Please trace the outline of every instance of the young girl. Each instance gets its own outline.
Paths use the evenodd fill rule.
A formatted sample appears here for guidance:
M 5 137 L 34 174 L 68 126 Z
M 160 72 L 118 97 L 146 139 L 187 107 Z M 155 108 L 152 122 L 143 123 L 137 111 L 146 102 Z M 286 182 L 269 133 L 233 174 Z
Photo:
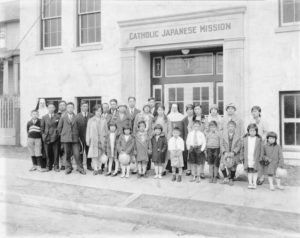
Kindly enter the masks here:
M 210 178 L 209 182 L 212 183 L 216 183 L 217 181 L 217 177 L 219 169 L 220 161 L 220 142 L 221 138 L 219 133 L 217 129 L 217 122 L 215 121 L 211 121 L 208 127 L 208 131 L 206 135 L 207 156 L 209 167 Z
M 185 143 L 189 132 L 192 131 L 193 127 L 194 108 L 195 107 L 191 104 L 188 104 L 187 106 L 186 104 L 186 112 L 187 116 L 182 120 L 183 128 L 183 138 Z M 183 154 L 184 160 L 185 165 L 186 163 L 187 172 L 186 170 L 186 175 L 189 176 L 191 175 L 191 166 L 188 160 L 189 153 L 188 152 L 188 148 L 185 148 L 185 150 Z
M 277 134 L 274 132 L 269 132 L 266 137 L 267 139 L 267 144 L 264 145 L 263 155 L 263 159 L 261 160 L 261 164 L 263 164 L 264 170 L 266 170 L 268 177 L 270 188 L 270 190 L 274 191 L 275 189 L 273 183 L 273 176 L 275 175 L 277 167 L 283 168 L 284 164 L 283 154 L 280 145 L 277 144 Z M 276 177 L 277 187 L 279 189 L 283 189 L 280 178 Z
M 148 104 L 143 106 L 143 111 L 138 114 L 137 115 L 134 122 L 133 134 L 135 135 L 138 131 L 138 125 L 140 121 L 143 121 L 145 125 L 145 130 L 148 134 L 150 138 L 152 135 L 152 129 L 153 115 L 152 115 L 150 110 L 150 106 Z
M 150 138 L 146 130 L 146 124 L 143 120 L 138 123 L 138 131 L 136 134 L 135 139 L 135 146 L 136 156 L 138 168 L 138 176 L 139 178 L 143 176 L 146 177 L 146 174 L 147 164 L 149 160 L 149 156 L 148 155 L 152 153 L 151 142 Z
M 117 138 L 118 140 L 116 129 L 117 129 L 117 125 L 113 122 L 109 122 L 111 123 L 108 126 L 109 132 L 106 139 L 106 153 L 109 159 L 108 167 L 108 171 L 106 175 L 106 176 L 113 175 L 111 176 L 116 176 L 118 172 L 119 166 L 119 162 L 117 158 Z M 112 175 L 112 167 L 113 161 L 115 164 L 115 171 Z
M 245 135 L 242 141 L 241 148 L 241 160 L 244 161 L 244 168 L 245 170 L 248 174 L 248 181 L 249 183 L 248 188 L 251 189 L 256 189 L 257 185 L 257 174 L 259 162 L 262 158 L 263 154 L 263 147 L 262 140 L 258 133 L 258 128 L 255 123 L 254 125 L 253 123 L 248 125 L 247 130 L 248 133 Z
M 162 169 L 163 169 L 162 165 L 164 164 L 166 155 L 167 149 L 168 144 L 167 139 L 164 133 L 163 132 L 163 126 L 159 125 L 161 124 L 156 124 L 156 125 L 154 128 L 154 133 L 155 133 L 151 140 L 152 148 L 152 161 L 154 162 L 155 174 L 155 179 L 157 178 L 161 179 Z
M 173 135 L 170 139 L 168 143 L 168 149 L 170 153 L 171 164 L 172 168 L 172 175 L 173 173 L 172 181 L 176 181 L 176 171 L 177 167 L 179 171 L 178 179 L 177 177 L 177 182 L 181 182 L 182 178 L 182 171 L 184 166 L 183 157 L 182 152 L 183 154 L 184 148 L 184 142 L 182 138 L 180 136 L 180 130 L 178 127 L 174 127 L 173 130 L 172 135 Z
M 188 134 L 186 142 L 187 147 L 189 151 L 189 162 L 191 165 L 192 172 L 193 178 L 189 181 L 194 182 L 195 180 L 198 184 L 200 182 L 201 166 L 202 165 L 204 165 L 205 160 L 205 156 L 204 151 L 206 147 L 206 140 L 204 135 L 201 131 L 201 122 L 197 120 L 193 122 L 193 130 Z
M 102 106 L 97 104 L 93 107 L 93 111 L 95 114 L 95 116 L 89 119 L 87 124 L 86 137 L 86 143 L 89 148 L 87 157 L 92 158 L 93 166 L 94 171 L 93 172 L 94 175 L 101 174 L 102 172 L 101 168 L 102 164 L 101 159 L 102 154 L 105 153 L 105 140 L 107 133 L 108 129 L 107 128 L 107 123 L 105 119 L 101 117 L 102 111 Z
M 134 138 L 131 134 L 131 126 L 129 125 L 125 125 L 123 128 L 123 134 L 121 134 L 118 140 L 117 145 L 117 150 L 119 154 L 125 153 L 130 156 L 132 156 L 134 148 L 135 142 Z M 130 163 L 126 164 L 121 164 L 122 173 L 121 178 L 127 177 L 126 178 L 130 177 L 129 176 L 130 170 Z

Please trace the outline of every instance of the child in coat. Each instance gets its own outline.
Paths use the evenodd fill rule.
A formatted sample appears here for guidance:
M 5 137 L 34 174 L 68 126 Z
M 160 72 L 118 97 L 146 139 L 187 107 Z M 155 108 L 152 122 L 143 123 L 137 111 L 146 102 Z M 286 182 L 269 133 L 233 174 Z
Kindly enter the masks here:
M 248 174 L 248 181 L 249 183 L 248 188 L 251 189 L 256 189 L 257 185 L 257 178 L 259 165 L 259 161 L 262 160 L 263 152 L 263 145 L 262 140 L 259 134 L 258 133 L 258 128 L 256 124 L 253 123 L 248 125 L 247 129 L 247 133 L 244 137 L 242 141 L 241 148 L 241 159 L 244 163 L 244 168 L 245 170 Z
M 273 183 L 273 178 L 276 173 L 277 168 L 283 168 L 284 166 L 284 162 L 283 155 L 281 147 L 277 143 L 277 134 L 274 132 L 269 132 L 266 137 L 267 139 L 267 144 L 264 145 L 263 155 L 263 159 L 261 160 L 261 164 L 262 164 L 268 175 L 270 190 L 273 191 L 275 190 Z M 277 187 L 279 189 L 283 189 L 280 178 L 276 177 Z
M 168 144 L 167 139 L 164 133 L 163 134 L 163 129 L 162 125 L 158 124 L 156 124 L 154 128 L 154 133 L 155 133 L 151 140 L 152 148 L 152 161 L 154 162 L 155 174 L 155 179 L 157 178 L 161 179 L 162 172 L 163 168 L 163 164 L 165 163 L 165 160 L 167 149 Z
M 234 185 L 233 179 L 234 181 L 237 165 L 240 160 L 240 154 L 241 142 L 240 137 L 238 133 L 236 133 L 236 125 L 235 121 L 229 121 L 227 125 L 227 129 L 223 134 L 221 142 L 221 154 L 222 156 L 220 166 L 221 171 L 224 177 L 224 180 L 220 183 L 225 184 L 229 183 L 230 186 Z M 229 178 L 228 180 L 227 169 L 229 173 Z
M 33 167 L 28 171 L 33 171 L 37 170 L 41 172 L 45 171 L 41 168 L 42 152 L 42 145 L 41 124 L 41 120 L 37 117 L 39 116 L 38 111 L 34 110 L 31 113 L 31 119 L 27 124 L 27 133 L 28 137 L 27 142 L 28 148 L 32 161 Z
M 106 175 L 107 176 L 111 176 L 109 175 L 115 176 L 118 174 L 119 164 L 119 162 L 117 156 L 117 143 L 118 139 L 117 132 L 117 126 L 114 122 L 110 122 L 108 126 L 109 132 L 106 138 L 106 155 L 107 155 L 109 160 L 108 165 L 108 171 Z M 113 161 L 115 164 L 115 170 L 113 174 L 112 172 L 112 167 Z
M 131 157 L 133 153 L 135 143 L 135 139 L 134 138 L 131 134 L 131 125 L 127 125 L 123 127 L 123 134 L 121 134 L 118 140 L 117 149 L 120 156 L 121 153 L 125 153 Z M 122 178 L 126 177 L 127 178 L 129 177 L 130 169 L 130 162 L 129 160 L 127 165 L 121 163 L 122 174 L 121 177 Z
M 136 157 L 138 168 L 138 178 L 142 177 L 142 176 L 146 177 L 147 165 L 147 164 L 149 160 L 149 156 L 152 152 L 151 144 L 151 140 L 146 130 L 146 122 L 144 121 L 139 121 L 137 126 L 138 130 L 135 136 L 135 145 Z
M 172 134 L 173 136 L 169 139 L 168 144 L 168 149 L 170 153 L 171 164 L 173 177 L 172 176 L 172 181 L 176 181 L 176 169 L 180 170 L 179 171 L 179 174 L 177 180 L 177 182 L 181 182 L 182 180 L 182 172 L 184 165 L 183 157 L 184 145 L 184 141 L 180 136 L 180 128 L 174 126 Z
M 205 155 L 204 151 L 206 147 L 206 140 L 204 135 L 201 131 L 201 121 L 197 120 L 193 122 L 193 129 L 190 133 L 189 131 L 186 142 L 187 148 L 189 151 L 189 156 L 188 161 L 191 165 L 192 173 L 193 177 L 190 181 L 190 182 L 194 182 L 195 180 L 198 184 L 200 182 L 201 170 L 201 165 L 204 165 L 205 161 Z
M 209 170 L 210 178 L 209 182 L 212 183 L 217 183 L 217 177 L 219 169 L 220 163 L 220 145 L 221 137 L 218 131 L 218 126 L 217 122 L 213 120 L 214 121 L 209 122 L 208 129 L 208 131 L 206 135 L 206 142 L 207 158 L 209 166 Z

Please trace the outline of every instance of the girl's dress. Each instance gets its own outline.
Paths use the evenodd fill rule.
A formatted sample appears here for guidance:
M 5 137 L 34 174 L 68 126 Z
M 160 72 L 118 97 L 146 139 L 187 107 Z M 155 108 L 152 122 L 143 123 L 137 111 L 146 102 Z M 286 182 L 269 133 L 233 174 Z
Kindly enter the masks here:
M 173 167 L 180 168 L 184 167 L 184 164 L 182 152 L 184 151 L 184 142 L 182 138 L 181 137 L 175 138 L 176 137 L 171 137 L 168 143 L 168 149 L 170 153 L 171 162 L 171 166 Z
M 124 133 L 123 135 L 122 133 L 119 137 L 117 144 L 117 150 L 119 154 L 122 152 L 124 152 L 129 155 L 133 155 L 134 146 L 135 144 L 135 140 L 133 136 L 131 134 L 129 137 L 127 141 L 126 141 Z
M 158 138 L 154 135 L 151 140 L 152 148 L 152 160 L 154 163 L 161 164 L 165 163 L 166 154 L 168 146 L 168 142 L 166 136 L 163 134 L 161 134 Z
M 137 132 L 135 138 L 135 146 L 137 162 L 147 162 L 149 161 L 149 157 L 148 154 L 151 154 L 152 150 L 151 146 L 151 142 L 150 138 L 147 133 L 148 132 Z
M 263 150 L 263 155 L 264 159 L 269 161 L 270 162 L 269 165 L 265 166 L 263 166 L 264 170 L 265 173 L 269 175 L 275 175 L 276 171 L 276 170 L 278 167 L 282 167 L 284 164 L 284 162 L 282 150 L 280 146 L 276 144 L 277 145 L 271 145 L 268 143 L 265 145 L 264 146 Z
M 244 169 L 247 170 L 249 169 L 247 168 L 252 168 L 257 171 L 259 168 L 259 161 L 263 160 L 262 159 L 263 153 L 263 148 L 262 139 L 258 137 L 251 138 L 250 139 L 248 135 L 247 137 L 243 138 L 241 148 L 241 154 L 240 152 L 241 158 L 244 162 Z M 254 145 L 253 147 L 253 141 L 249 141 L 252 139 L 255 140 Z M 251 148 L 249 147 L 250 145 L 251 147 Z

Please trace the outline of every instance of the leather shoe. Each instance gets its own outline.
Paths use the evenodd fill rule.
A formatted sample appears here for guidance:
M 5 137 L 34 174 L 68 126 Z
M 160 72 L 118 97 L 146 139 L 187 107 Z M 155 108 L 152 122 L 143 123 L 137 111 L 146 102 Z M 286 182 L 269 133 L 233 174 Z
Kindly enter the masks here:
M 65 172 L 66 175 L 70 174 L 72 171 L 71 169 L 66 169 Z
M 86 175 L 86 171 L 85 173 L 84 169 L 82 169 L 78 170 L 79 173 L 85 175 Z
M 87 165 L 87 170 L 93 171 L 93 169 L 91 165 Z

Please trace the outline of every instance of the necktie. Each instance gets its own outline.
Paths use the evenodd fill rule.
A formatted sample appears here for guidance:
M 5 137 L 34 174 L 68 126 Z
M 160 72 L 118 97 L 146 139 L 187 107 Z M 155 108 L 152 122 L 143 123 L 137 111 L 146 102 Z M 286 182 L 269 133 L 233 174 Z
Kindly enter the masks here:
M 198 144 L 197 132 L 195 130 L 194 132 L 194 146 L 197 146 Z

